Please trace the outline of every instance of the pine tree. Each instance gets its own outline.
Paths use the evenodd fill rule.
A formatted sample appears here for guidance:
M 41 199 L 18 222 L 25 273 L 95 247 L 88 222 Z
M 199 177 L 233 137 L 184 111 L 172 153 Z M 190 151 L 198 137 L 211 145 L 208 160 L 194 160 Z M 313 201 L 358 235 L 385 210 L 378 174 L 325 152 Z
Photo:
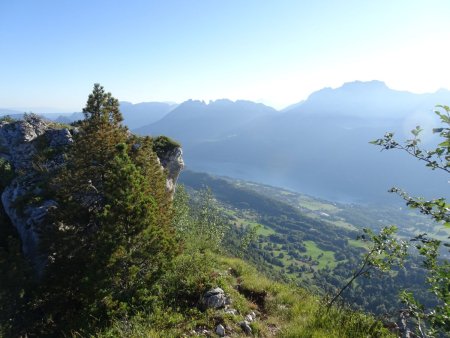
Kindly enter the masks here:
M 125 144 L 119 144 L 118 149 L 118 154 L 110 165 L 108 175 L 108 181 L 105 187 L 105 207 L 100 217 L 100 230 L 98 236 L 99 250 L 104 256 L 106 264 L 104 283 L 108 288 L 103 290 L 104 294 L 100 298 L 109 311 L 118 312 L 122 315 L 126 315 L 128 310 L 138 306 L 141 307 L 147 304 L 152 285 L 166 268 L 175 252 L 175 242 L 170 228 L 165 224 L 161 224 L 158 215 L 158 206 L 154 197 L 149 194 L 150 188 L 150 182 L 133 163 L 127 153 Z
M 103 184 L 108 165 L 115 155 L 115 146 L 120 143 L 125 142 L 127 138 L 127 129 L 121 125 L 123 119 L 119 109 L 119 104 L 118 100 L 112 97 L 110 93 L 106 93 L 103 87 L 95 83 L 93 91 L 89 96 L 86 106 L 83 110 L 86 119 L 79 123 L 79 133 L 75 134 L 74 141 L 74 145 L 68 155 L 68 173 L 71 177 L 71 181 L 75 183 L 71 188 L 71 193 L 78 190 L 84 197 L 87 194 L 91 195 L 93 191 L 102 189 Z
M 157 206 L 157 210 L 156 215 L 158 223 L 162 226 L 168 227 L 171 223 L 171 220 L 173 216 L 172 203 L 172 196 L 167 192 L 166 183 L 166 174 L 162 169 L 161 165 L 156 153 L 153 149 L 153 140 L 149 137 L 133 137 L 128 140 L 128 144 L 131 144 L 129 154 L 133 161 L 139 169 L 141 174 L 147 179 L 148 183 L 149 192 L 155 199 Z
M 36 312 L 46 313 L 41 325 L 51 332 L 58 332 L 89 327 L 106 323 L 114 316 L 130 316 L 137 308 L 142 309 L 149 305 L 152 286 L 177 252 L 172 227 L 171 197 L 165 189 L 165 175 L 153 150 L 151 139 L 132 137 L 121 124 L 122 118 L 117 101 L 99 85 L 95 85 L 84 110 L 85 120 L 77 123 L 78 131 L 75 135 L 73 143 L 67 154 L 67 162 L 52 183 L 59 206 L 52 214 L 52 221 L 42 239 L 42 251 L 49 253 L 49 262 L 38 298 Z

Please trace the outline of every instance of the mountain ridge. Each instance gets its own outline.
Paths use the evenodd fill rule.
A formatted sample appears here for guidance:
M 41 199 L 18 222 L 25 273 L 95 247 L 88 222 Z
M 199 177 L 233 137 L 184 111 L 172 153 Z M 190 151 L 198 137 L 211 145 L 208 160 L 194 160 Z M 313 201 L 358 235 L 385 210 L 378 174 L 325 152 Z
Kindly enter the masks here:
M 447 193 L 441 188 L 447 181 L 443 175 L 437 174 L 430 178 L 427 170 L 418 163 L 400 155 L 381 153 L 375 147 L 368 145 L 370 141 L 383 136 L 385 132 L 392 131 L 401 139 L 407 139 L 409 131 L 419 124 L 429 131 L 438 124 L 438 119 L 432 112 L 435 105 L 450 102 L 450 92 L 445 90 L 430 94 L 416 94 L 389 89 L 382 81 L 352 82 L 335 89 L 330 88 L 315 92 L 306 101 L 286 111 L 260 115 L 246 120 L 239 116 L 241 123 L 235 125 L 214 119 L 214 113 L 201 120 L 206 106 L 196 102 L 203 112 L 196 111 L 193 115 L 181 105 L 164 118 L 171 123 L 162 124 L 161 120 L 145 129 L 139 129 L 141 133 L 154 135 L 165 134 L 179 141 L 184 145 L 186 165 L 193 170 L 257 181 L 285 187 L 333 200 L 358 202 L 391 201 L 386 192 L 393 185 L 399 185 L 413 193 L 434 196 Z M 431 133 L 424 135 L 425 144 L 433 140 Z M 409 178 L 404 175 L 405 169 L 412 174 Z

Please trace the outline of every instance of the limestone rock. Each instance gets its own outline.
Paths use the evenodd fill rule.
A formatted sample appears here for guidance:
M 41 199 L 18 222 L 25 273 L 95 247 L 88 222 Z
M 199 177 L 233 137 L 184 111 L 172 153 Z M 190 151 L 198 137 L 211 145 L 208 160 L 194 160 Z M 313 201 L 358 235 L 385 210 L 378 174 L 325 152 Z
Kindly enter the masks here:
M 225 330 L 224 326 L 220 324 L 218 326 L 217 324 L 216 331 L 215 329 L 216 334 L 220 336 L 220 337 L 224 337 L 226 333 Z
M 66 146 L 72 143 L 73 141 L 72 135 L 68 128 L 64 128 L 62 129 L 51 129 L 46 132 L 46 136 L 49 142 L 49 146 L 53 148 Z
M 224 307 L 226 303 L 226 297 L 224 292 L 221 288 L 217 287 L 208 291 L 203 295 L 202 300 L 202 304 L 207 308 L 211 308 L 216 309 Z
M 184 162 L 182 156 L 182 149 L 179 147 L 177 147 L 169 151 L 165 154 L 159 158 L 162 166 L 166 171 L 167 173 L 166 190 L 173 194 L 175 189 L 176 182 L 181 171 L 184 167 Z
M 238 313 L 236 309 L 228 308 L 230 309 L 225 309 L 225 314 L 236 315 L 238 314 L 236 313 Z
M 252 333 L 252 328 L 250 326 L 248 321 L 243 321 L 239 323 L 239 324 L 241 328 L 247 335 L 251 335 Z
M 31 168 L 32 164 L 32 158 L 36 152 L 35 145 L 31 142 L 46 132 L 50 124 L 39 117 L 32 115 L 23 120 L 12 122 L 4 121 L 0 122 L 0 156 L 9 161 L 16 170 L 26 170 Z

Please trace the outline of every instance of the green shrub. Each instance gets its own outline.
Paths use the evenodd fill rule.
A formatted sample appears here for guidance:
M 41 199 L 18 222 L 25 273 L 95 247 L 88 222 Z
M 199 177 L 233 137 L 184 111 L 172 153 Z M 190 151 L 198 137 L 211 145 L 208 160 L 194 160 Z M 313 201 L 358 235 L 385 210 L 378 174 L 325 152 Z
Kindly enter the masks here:
M 14 170 L 13 169 L 10 163 L 6 160 L 2 158 L 0 158 L 0 190 L 3 190 L 11 181 L 15 176 Z
M 188 250 L 174 259 L 173 267 L 163 276 L 159 285 L 162 295 L 168 305 L 184 308 L 188 308 L 196 305 L 203 293 L 214 284 L 214 267 L 216 264 L 215 257 L 207 251 L 203 253 L 196 250 Z
M 0 122 L 6 122 L 11 123 L 16 121 L 17 120 L 13 118 L 9 115 L 5 115 L 5 116 L 0 117 Z
M 153 139 L 153 150 L 161 159 L 161 155 L 162 156 L 168 152 L 173 150 L 181 146 L 179 143 L 166 136 L 159 136 Z

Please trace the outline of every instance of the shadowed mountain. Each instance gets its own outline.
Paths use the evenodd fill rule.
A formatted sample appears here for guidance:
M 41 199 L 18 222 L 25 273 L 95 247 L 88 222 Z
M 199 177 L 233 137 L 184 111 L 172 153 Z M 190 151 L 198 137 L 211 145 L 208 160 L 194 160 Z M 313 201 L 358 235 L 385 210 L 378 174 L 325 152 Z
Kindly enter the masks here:
M 436 197 L 447 192 L 447 178 L 437 171 L 432 172 L 421 163 L 405 154 L 393 151 L 385 152 L 367 142 L 382 137 L 386 131 L 394 131 L 399 141 L 409 137 L 408 132 L 417 125 L 421 125 L 427 132 L 440 123 L 432 112 L 436 104 L 450 104 L 450 91 L 442 90 L 432 94 L 416 94 L 389 89 L 384 83 L 377 81 L 348 83 L 337 89 L 327 88 L 314 93 L 305 101 L 295 105 L 281 113 L 277 113 L 270 108 L 246 102 L 247 107 L 260 107 L 263 111 L 252 109 L 250 115 L 247 111 L 232 109 L 239 105 L 223 99 L 209 105 L 196 101 L 189 101 L 182 104 L 157 123 L 138 130 L 142 134 L 166 134 L 183 143 L 186 165 L 191 169 L 271 184 L 338 201 L 367 202 L 390 202 L 399 200 L 385 192 L 393 185 L 402 187 L 414 194 Z M 425 132 L 422 138 L 426 146 L 434 136 Z
M 276 110 L 262 104 L 249 101 L 238 101 L 234 102 L 229 100 L 224 99 L 222 100 L 211 101 L 208 105 L 204 102 L 191 100 L 185 102 L 181 104 L 159 121 L 155 123 L 135 130 L 138 134 L 165 135 L 170 136 L 181 142 L 185 148 L 195 144 L 204 143 L 213 143 L 222 141 L 235 136 L 241 128 L 262 117 L 274 116 L 278 114 Z
M 154 102 L 146 102 L 134 104 L 129 102 L 123 101 L 120 104 L 120 108 L 122 113 L 124 117 L 124 122 L 128 127 L 130 129 L 135 129 L 157 121 L 162 118 L 178 105 L 172 103 Z

